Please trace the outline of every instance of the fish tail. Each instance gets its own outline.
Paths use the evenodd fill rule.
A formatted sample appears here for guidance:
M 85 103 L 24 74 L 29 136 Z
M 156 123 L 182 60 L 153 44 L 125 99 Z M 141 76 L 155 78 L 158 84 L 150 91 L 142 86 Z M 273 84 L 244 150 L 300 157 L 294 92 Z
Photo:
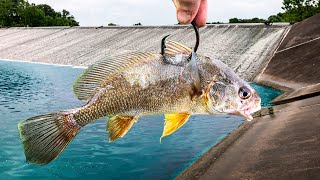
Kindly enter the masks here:
M 77 134 L 82 127 L 76 124 L 72 113 L 64 112 L 57 112 L 44 115 L 36 116 L 20 122 L 18 125 L 19 134 L 24 150 L 27 162 L 34 164 L 47 164 L 58 157 L 60 154 L 66 147 L 69 143 Z

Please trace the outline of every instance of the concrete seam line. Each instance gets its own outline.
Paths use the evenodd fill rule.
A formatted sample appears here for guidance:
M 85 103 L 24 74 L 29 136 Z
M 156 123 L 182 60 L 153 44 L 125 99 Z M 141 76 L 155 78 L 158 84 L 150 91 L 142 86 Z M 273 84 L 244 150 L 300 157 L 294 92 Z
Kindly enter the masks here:
M 320 39 L 320 37 L 316 37 L 318 38 L 315 38 L 311 40 L 298 44 L 287 48 L 277 52 L 275 53 L 280 53 L 287 50 L 300 46 L 306 44 L 317 40 Z
M 281 39 L 277 45 L 277 46 L 272 54 L 271 54 L 270 58 L 269 58 L 264 66 L 258 74 L 254 79 L 255 80 L 257 81 L 255 82 L 259 82 L 260 77 L 268 66 L 270 62 L 273 58 L 277 52 L 281 45 L 284 40 L 290 31 L 292 26 L 287 26 L 289 27 L 285 28 L 284 33 L 282 35 Z

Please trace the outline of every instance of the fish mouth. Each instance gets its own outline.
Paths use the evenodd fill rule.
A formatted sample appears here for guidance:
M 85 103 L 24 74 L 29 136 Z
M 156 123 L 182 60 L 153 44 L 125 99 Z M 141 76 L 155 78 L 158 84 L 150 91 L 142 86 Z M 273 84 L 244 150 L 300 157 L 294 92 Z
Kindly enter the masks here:
M 241 116 L 247 119 L 247 121 L 252 121 L 253 120 L 253 116 L 250 114 L 254 113 L 249 110 L 251 109 L 246 109 L 242 111 L 236 111 L 230 114 L 235 115 Z
M 258 105 L 253 108 L 246 108 L 240 111 L 237 111 L 237 115 L 239 115 L 244 117 L 248 120 L 246 121 L 251 121 L 253 120 L 253 116 L 250 114 L 254 114 L 252 113 L 259 111 L 261 108 L 260 102 Z
M 243 110 L 245 111 L 240 112 L 242 111 L 239 111 L 239 115 L 240 115 L 247 119 L 247 121 L 252 121 L 253 120 L 253 116 L 251 114 L 249 110 Z

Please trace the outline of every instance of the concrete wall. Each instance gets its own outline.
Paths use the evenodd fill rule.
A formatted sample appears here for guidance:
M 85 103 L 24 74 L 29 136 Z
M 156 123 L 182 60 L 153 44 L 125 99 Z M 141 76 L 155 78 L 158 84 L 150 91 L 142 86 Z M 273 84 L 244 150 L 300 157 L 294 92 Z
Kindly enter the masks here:
M 64 64 L 80 66 L 87 66 L 107 55 L 111 55 L 123 52 L 134 51 L 145 51 L 160 52 L 160 41 L 166 34 L 171 34 L 170 39 L 184 43 L 191 47 L 195 44 L 195 35 L 192 27 L 188 26 L 136 27 L 115 27 L 93 28 L 80 27 L 40 28 L 16 28 L 0 29 L 0 59 L 8 59 L 60 64 Z M 210 25 L 200 30 L 201 39 L 199 49 L 199 53 L 218 58 L 234 69 L 241 77 L 247 80 L 252 80 L 270 58 L 287 30 L 288 26 L 279 25 L 267 26 L 259 23 L 254 25 Z
M 255 82 L 276 88 L 286 92 L 274 100 L 274 103 L 281 103 L 302 98 L 318 95 L 320 94 L 320 14 L 319 14 L 293 25 L 276 52 L 274 56 L 270 61 L 263 72 L 255 79 Z

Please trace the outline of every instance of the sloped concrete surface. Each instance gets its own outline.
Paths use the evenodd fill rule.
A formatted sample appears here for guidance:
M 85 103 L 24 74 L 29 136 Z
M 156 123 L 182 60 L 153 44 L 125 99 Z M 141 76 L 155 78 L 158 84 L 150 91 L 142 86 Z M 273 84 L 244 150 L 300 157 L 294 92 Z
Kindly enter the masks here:
M 195 34 L 191 26 L 164 26 L 154 27 L 134 26 L 132 27 L 108 27 L 98 28 L 88 27 L 32 28 L 16 28 L 0 29 L 0 59 L 7 59 L 71 65 L 78 66 L 87 66 L 100 59 L 106 56 L 132 51 L 143 51 L 160 52 L 161 39 L 166 35 L 171 34 L 170 39 L 183 43 L 191 47 L 195 45 Z M 281 25 L 266 26 L 262 24 L 254 25 L 211 25 L 200 29 L 201 39 L 199 49 L 199 53 L 212 57 L 218 58 L 232 68 L 243 78 L 247 80 L 252 80 L 265 64 L 266 60 L 270 59 L 289 26 Z
M 293 25 L 281 44 L 275 54 L 266 67 L 264 71 L 262 71 L 260 75 L 255 78 L 255 82 L 276 88 L 286 92 L 283 95 L 274 100 L 274 103 L 288 102 L 291 99 L 299 99 L 299 97 L 303 97 L 311 94 L 320 95 L 320 14 Z
M 308 42 L 320 37 L 320 33 L 319 29 L 320 23 L 319 25 L 320 18 L 320 14 L 314 16 L 296 24 L 294 24 L 289 33 L 281 44 L 278 50 L 281 51 L 291 47 L 294 47 L 302 43 Z
M 202 157 L 186 171 L 181 174 L 176 179 L 247 179 L 320 179 L 320 110 L 320 96 L 316 97 L 281 105 L 274 107 L 274 115 L 257 118 L 249 125 L 247 122 L 235 131 L 242 132 L 241 137 L 236 138 L 231 145 L 223 143 L 233 138 L 235 134 L 232 134 L 217 147 L 212 148 L 211 152 L 218 148 L 223 149 L 221 146 L 228 146 L 220 153 L 211 153 L 211 158 Z M 206 161 L 210 162 L 208 167 L 198 164 L 205 164 Z

